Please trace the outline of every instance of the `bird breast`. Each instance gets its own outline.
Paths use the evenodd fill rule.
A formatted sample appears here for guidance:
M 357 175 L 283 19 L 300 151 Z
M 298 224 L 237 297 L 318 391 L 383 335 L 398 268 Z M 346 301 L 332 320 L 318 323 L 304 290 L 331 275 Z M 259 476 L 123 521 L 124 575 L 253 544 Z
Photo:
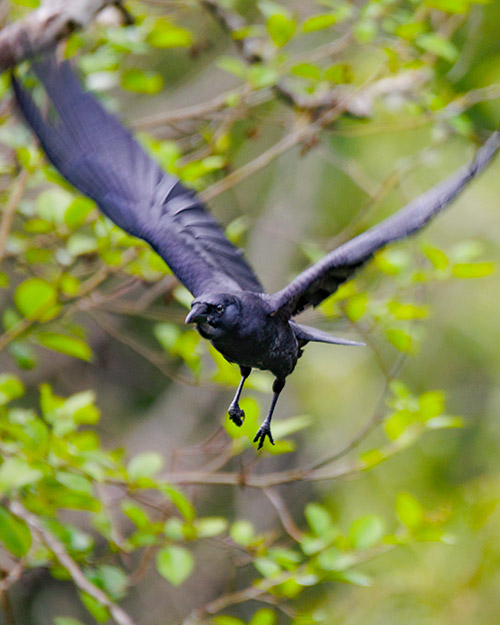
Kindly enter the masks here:
M 211 342 L 218 351 L 230 362 L 243 366 L 265 370 L 270 370 L 276 377 L 283 379 L 293 371 L 299 356 L 299 350 L 298 343 L 292 328 L 288 323 L 269 316 L 264 320 L 258 323 L 253 323 L 251 328 L 245 328 L 245 332 L 234 330 L 221 337 L 214 338 Z

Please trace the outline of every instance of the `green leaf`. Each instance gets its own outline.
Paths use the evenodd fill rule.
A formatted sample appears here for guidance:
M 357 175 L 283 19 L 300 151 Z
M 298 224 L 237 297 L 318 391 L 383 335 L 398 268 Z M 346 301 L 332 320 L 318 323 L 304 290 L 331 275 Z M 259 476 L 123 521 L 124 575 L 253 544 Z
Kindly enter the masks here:
M 87 343 L 81 339 L 66 335 L 50 332 L 40 332 L 35 335 L 36 340 L 42 345 L 47 348 L 88 362 L 92 360 L 93 355 L 91 349 Z
M 302 27 L 303 31 L 307 33 L 325 29 L 332 26 L 337 23 L 338 19 L 334 14 L 320 14 L 309 17 L 303 24 Z
M 408 267 L 410 263 L 410 258 L 408 252 L 403 249 L 388 249 L 375 253 L 374 260 L 377 268 L 389 275 L 398 275 L 404 272 Z
M 77 257 L 83 255 L 91 254 L 97 251 L 98 247 L 98 242 L 96 237 L 87 235 L 80 232 L 76 232 L 68 238 L 66 246 L 67 252 L 72 256 Z
M 18 489 L 29 484 L 33 484 L 43 477 L 43 473 L 37 469 L 32 468 L 23 458 L 7 458 L 0 467 L 0 492 L 4 493 L 12 489 Z
M 216 536 L 222 533 L 226 530 L 228 526 L 228 522 L 225 518 L 221 517 L 203 517 L 205 518 L 200 518 L 195 521 L 195 525 L 199 537 L 204 538 Z
M 388 328 L 385 333 L 388 340 L 397 349 L 401 352 L 409 354 L 414 354 L 416 351 L 416 345 L 413 339 L 409 333 L 399 328 Z
M 47 320 L 56 314 L 57 292 L 54 286 L 45 280 L 38 278 L 29 278 L 18 286 L 14 294 L 14 301 L 19 311 L 28 319 L 36 319 Z
M 128 577 L 123 570 L 116 566 L 105 564 L 100 564 L 93 570 L 87 574 L 87 577 L 95 584 L 102 589 L 115 600 L 119 600 L 125 596 L 128 586 Z
M 18 340 L 19 341 L 12 341 L 8 347 L 9 351 L 15 360 L 17 365 L 21 368 L 26 370 L 30 370 L 36 367 L 37 363 L 37 359 L 30 345 L 25 341 Z
M 254 537 L 254 529 L 252 524 L 248 521 L 242 520 L 238 520 L 231 525 L 230 531 L 230 535 L 233 541 L 238 544 L 243 546 L 247 546 L 253 541 Z
M 353 31 L 356 38 L 359 43 L 364 44 L 370 43 L 374 39 L 377 34 L 377 23 L 372 20 L 366 19 L 358 22 L 355 26 Z
M 95 393 L 92 391 L 84 391 L 73 395 L 66 400 L 53 394 L 52 390 L 48 384 L 42 384 L 40 388 L 40 404 L 46 421 L 52 425 L 54 433 L 58 436 L 63 436 L 75 430 L 79 424 L 93 424 L 97 423 L 100 417 L 99 409 L 95 406 Z
M 319 504 L 312 502 L 313 503 L 308 503 L 305 509 L 305 517 L 312 531 L 315 535 L 320 537 L 331 531 L 334 526 L 330 515 L 326 509 Z
M 384 526 L 382 519 L 376 515 L 369 515 L 362 517 L 353 522 L 349 530 L 349 537 L 354 549 L 368 549 L 378 543 L 383 536 Z
M 148 516 L 142 507 L 135 503 L 127 500 L 121 502 L 120 506 L 122 511 L 139 529 L 143 529 L 149 526 L 151 522 Z
M 193 505 L 182 491 L 172 485 L 162 484 L 160 488 L 162 493 L 168 498 L 182 515 L 186 521 L 193 521 L 195 517 L 196 513 Z
M 428 316 L 428 309 L 426 306 L 400 302 L 395 300 L 388 303 L 388 310 L 396 319 L 401 320 L 423 319 Z
M 193 558 L 190 552 L 186 549 L 179 546 L 173 545 L 162 549 L 157 553 L 156 560 L 157 571 L 173 585 L 178 586 L 184 582 L 189 576 L 193 570 L 194 564 Z
M 134 481 L 144 478 L 150 478 L 157 474 L 162 468 L 164 464 L 164 459 L 162 455 L 156 452 L 143 452 L 133 457 L 129 463 L 127 468 L 130 479 Z
M 491 262 L 479 262 L 475 263 L 457 263 L 452 268 L 452 274 L 458 278 L 477 278 L 491 275 L 496 270 L 495 263 Z
M 269 549 L 268 554 L 270 558 L 271 558 L 283 567 L 289 570 L 295 570 L 297 565 L 301 562 L 302 558 L 299 553 L 291 549 L 285 548 L 276 547 Z
M 67 208 L 64 214 L 64 221 L 67 227 L 72 230 L 79 228 L 84 224 L 88 216 L 95 208 L 95 203 L 87 197 L 76 197 Z
M 368 302 L 368 297 L 366 293 L 361 293 L 351 297 L 347 302 L 345 308 L 346 314 L 351 321 L 355 322 L 362 318 L 365 314 L 367 310 Z
M 419 408 L 420 418 L 424 421 L 434 418 L 443 413 L 445 409 L 446 399 L 445 394 L 441 391 L 429 391 L 419 395 Z
M 63 224 L 66 211 L 72 200 L 72 195 L 68 192 L 60 188 L 54 188 L 42 192 L 37 197 L 35 207 L 37 214 L 44 220 L 53 224 L 58 225 Z
M 266 22 L 266 26 L 270 36 L 274 43 L 279 47 L 284 46 L 293 36 L 296 30 L 297 23 L 294 19 L 280 13 L 275 13 L 268 18 Z
M 70 471 L 58 471 L 56 474 L 57 481 L 65 486 L 70 490 L 76 492 L 81 492 L 89 495 L 93 495 L 93 489 L 92 482 L 84 476 L 69 472 Z
M 266 65 L 256 63 L 249 67 L 247 71 L 248 79 L 250 83 L 254 88 L 259 89 L 272 86 L 279 80 L 279 75 L 277 71 Z
M 317 557 L 318 566 L 325 571 L 342 571 L 354 565 L 356 561 L 356 558 L 354 554 L 346 553 L 342 552 L 335 547 L 330 547 L 327 549 L 322 550 Z
M 277 621 L 277 617 L 275 612 L 269 608 L 261 608 L 255 612 L 250 621 L 248 625 L 275 625 Z
M 163 87 L 163 79 L 162 75 L 156 72 L 142 70 L 138 68 L 132 68 L 127 70 L 122 74 L 121 85 L 124 89 L 135 92 L 148 94 L 152 95 L 158 93 Z
M 443 36 L 436 33 L 425 33 L 417 37 L 416 42 L 419 47 L 451 63 L 453 63 L 458 57 L 458 51 L 454 44 Z
M 443 270 L 447 268 L 449 264 L 449 260 L 447 256 L 444 251 L 428 244 L 421 246 L 422 251 L 431 263 L 436 270 Z
M 476 3 L 485 3 L 489 0 L 426 0 L 426 5 L 430 7 L 438 9 L 449 13 L 464 14 L 468 12 L 471 8 L 471 4 Z
M 12 374 L 7 373 L 3 374 L 0 374 L 0 406 L 4 405 L 9 402 L 23 395 L 25 391 L 23 384 L 19 378 Z
M 460 417 L 443 415 L 439 415 L 428 420 L 425 424 L 427 428 L 432 429 L 457 428 L 461 428 L 464 427 L 464 420 Z
M 281 568 L 278 563 L 271 559 L 266 557 L 256 557 L 253 561 L 254 566 L 261 575 L 266 578 L 270 578 L 278 576 L 281 572 Z
M 350 65 L 346 63 L 339 63 L 331 66 L 325 70 L 324 75 L 324 79 L 335 84 L 340 84 L 351 83 L 353 80 L 353 73 L 352 69 Z
M 314 64 L 310 63 L 301 63 L 293 66 L 291 69 L 291 73 L 297 76 L 311 80 L 317 81 L 321 80 L 322 76 L 320 67 Z
M 4 507 L 0 506 L 0 539 L 7 550 L 11 552 L 15 556 L 19 558 L 26 555 L 31 545 L 32 541 L 30 530 L 26 524 L 15 517 Z
M 407 410 L 400 410 L 387 417 L 384 422 L 384 429 L 387 436 L 390 440 L 397 440 L 407 429 L 411 424 L 415 422 L 415 414 Z
M 153 47 L 165 49 L 177 47 L 190 47 L 193 42 L 193 38 L 192 33 L 188 30 L 173 24 L 166 19 L 162 18 L 158 18 L 155 23 L 154 26 L 147 36 L 146 41 Z
M 419 501 L 412 495 L 406 492 L 402 492 L 397 495 L 396 506 L 396 512 L 401 523 L 410 529 L 415 529 L 421 525 L 423 520 L 423 510 Z
M 108 621 L 110 615 L 108 609 L 99 602 L 92 596 L 84 592 L 80 592 L 80 597 L 84 605 L 89 612 L 98 623 L 104 623 Z

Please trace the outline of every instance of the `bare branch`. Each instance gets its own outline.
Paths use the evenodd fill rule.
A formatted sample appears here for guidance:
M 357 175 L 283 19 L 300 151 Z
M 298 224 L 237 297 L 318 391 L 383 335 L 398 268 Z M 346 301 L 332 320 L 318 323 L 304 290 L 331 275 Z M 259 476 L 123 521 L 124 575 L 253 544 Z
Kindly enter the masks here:
M 295 541 L 299 542 L 303 539 L 303 534 L 295 524 L 291 515 L 280 495 L 276 491 L 269 488 L 264 488 L 263 491 L 275 509 L 285 530 Z

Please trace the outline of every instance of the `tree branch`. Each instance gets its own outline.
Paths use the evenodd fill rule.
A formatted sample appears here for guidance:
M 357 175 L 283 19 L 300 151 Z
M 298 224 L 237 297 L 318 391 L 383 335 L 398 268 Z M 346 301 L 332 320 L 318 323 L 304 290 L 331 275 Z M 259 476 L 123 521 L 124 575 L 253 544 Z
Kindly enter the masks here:
M 53 553 L 61 565 L 68 571 L 77 587 L 82 591 L 93 597 L 97 601 L 108 609 L 113 619 L 117 625 L 135 625 L 133 619 L 119 606 L 112 601 L 105 593 L 86 578 L 83 572 L 78 565 L 69 554 L 63 544 L 48 530 L 43 525 L 35 515 L 27 510 L 20 502 L 15 500 L 8 503 L 9 510 L 18 518 L 23 520 Z
M 76 30 L 82 29 L 88 25 L 97 13 L 109 5 L 121 6 L 119 0 L 74 0 L 70 2 L 66 0 L 44 0 L 39 8 L 27 15 L 25 19 L 19 21 L 3 29 L 0 33 L 0 71 L 3 71 L 36 54 L 49 50 L 59 41 L 67 37 Z

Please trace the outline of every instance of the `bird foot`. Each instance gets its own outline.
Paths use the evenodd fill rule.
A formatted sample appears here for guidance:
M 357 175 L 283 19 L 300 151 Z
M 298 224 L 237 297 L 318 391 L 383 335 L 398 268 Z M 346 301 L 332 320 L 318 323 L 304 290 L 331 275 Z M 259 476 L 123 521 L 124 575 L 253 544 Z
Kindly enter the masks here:
M 264 423 L 259 429 L 256 435 L 253 440 L 254 443 L 258 442 L 258 449 L 260 450 L 263 446 L 266 436 L 272 445 L 275 445 L 274 440 L 271 431 L 270 425 Z
M 238 427 L 242 426 L 245 416 L 244 411 L 237 405 L 230 405 L 228 412 L 231 421 L 233 421 Z

